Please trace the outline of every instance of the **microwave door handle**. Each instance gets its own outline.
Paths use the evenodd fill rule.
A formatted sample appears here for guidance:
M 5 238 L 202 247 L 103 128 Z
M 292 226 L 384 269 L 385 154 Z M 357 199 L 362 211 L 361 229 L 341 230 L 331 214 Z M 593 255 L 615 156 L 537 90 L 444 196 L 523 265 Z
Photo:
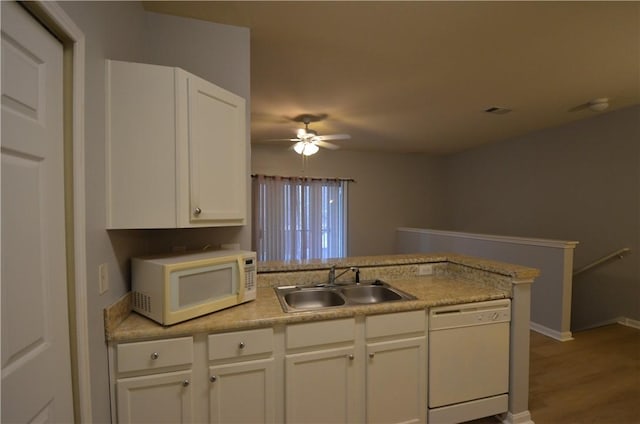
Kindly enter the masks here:
M 240 256 L 237 260 L 238 268 L 238 272 L 239 276 L 238 280 L 239 284 L 238 291 L 238 300 L 239 302 L 243 300 L 244 298 L 246 282 L 246 274 L 243 267 L 243 260 Z

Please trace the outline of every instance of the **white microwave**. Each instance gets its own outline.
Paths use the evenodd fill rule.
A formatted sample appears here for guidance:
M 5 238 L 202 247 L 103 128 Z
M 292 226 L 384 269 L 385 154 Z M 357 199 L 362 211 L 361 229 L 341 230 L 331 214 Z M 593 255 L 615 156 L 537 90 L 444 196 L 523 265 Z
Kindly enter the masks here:
M 222 250 L 220 251 L 208 251 L 180 254 L 132 258 L 132 304 L 133 310 L 163 325 L 170 325 L 256 299 L 257 261 L 255 252 Z

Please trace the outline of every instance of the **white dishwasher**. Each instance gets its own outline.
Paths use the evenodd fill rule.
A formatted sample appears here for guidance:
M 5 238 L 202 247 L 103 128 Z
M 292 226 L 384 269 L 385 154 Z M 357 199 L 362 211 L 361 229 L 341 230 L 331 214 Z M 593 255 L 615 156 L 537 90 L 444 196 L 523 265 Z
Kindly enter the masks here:
M 428 372 L 428 420 L 430 424 L 443 423 L 455 423 L 506 412 L 508 408 L 509 370 L 510 299 L 445 306 L 432 308 L 429 313 Z

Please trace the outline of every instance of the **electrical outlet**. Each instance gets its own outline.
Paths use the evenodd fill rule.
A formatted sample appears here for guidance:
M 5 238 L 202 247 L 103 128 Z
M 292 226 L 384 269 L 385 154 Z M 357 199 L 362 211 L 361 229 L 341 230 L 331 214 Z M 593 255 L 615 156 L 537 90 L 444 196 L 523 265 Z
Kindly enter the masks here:
M 105 263 L 99 265 L 99 294 L 101 295 L 105 293 L 109 288 L 109 284 L 108 265 Z
M 418 270 L 418 275 L 432 275 L 433 273 L 433 265 L 431 264 L 420 264 Z

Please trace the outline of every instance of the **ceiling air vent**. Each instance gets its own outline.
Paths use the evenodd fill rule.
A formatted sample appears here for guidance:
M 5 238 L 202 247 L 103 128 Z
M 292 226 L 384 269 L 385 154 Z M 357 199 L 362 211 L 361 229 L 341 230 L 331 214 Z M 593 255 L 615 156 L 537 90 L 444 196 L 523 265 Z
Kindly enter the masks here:
M 485 112 L 493 114 L 496 114 L 501 115 L 506 114 L 512 111 L 511 109 L 500 107 L 491 107 L 487 109 L 485 109 Z

